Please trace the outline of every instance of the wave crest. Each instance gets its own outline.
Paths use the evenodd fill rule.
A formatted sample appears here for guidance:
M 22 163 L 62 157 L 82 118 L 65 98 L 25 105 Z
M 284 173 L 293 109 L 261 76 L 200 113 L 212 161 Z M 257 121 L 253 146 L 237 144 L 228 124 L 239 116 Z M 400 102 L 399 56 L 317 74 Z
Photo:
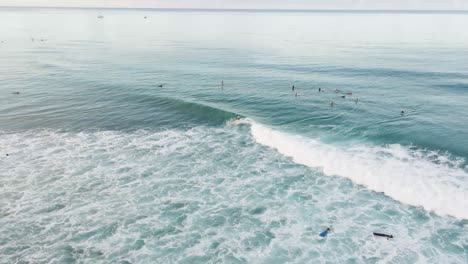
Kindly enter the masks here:
M 468 186 L 468 173 L 461 168 L 464 160 L 451 158 L 447 156 L 433 152 L 425 152 L 421 150 L 406 147 L 396 144 L 385 146 L 358 145 L 350 147 L 329 145 L 313 139 L 281 132 L 255 122 L 251 120 L 251 132 L 257 143 L 273 148 L 284 155 L 291 157 L 297 163 L 316 168 L 321 168 L 326 175 L 336 175 L 345 177 L 376 192 L 382 192 L 400 202 L 415 206 L 420 206 L 427 210 L 443 215 L 448 215 L 463 219 L 468 219 Z

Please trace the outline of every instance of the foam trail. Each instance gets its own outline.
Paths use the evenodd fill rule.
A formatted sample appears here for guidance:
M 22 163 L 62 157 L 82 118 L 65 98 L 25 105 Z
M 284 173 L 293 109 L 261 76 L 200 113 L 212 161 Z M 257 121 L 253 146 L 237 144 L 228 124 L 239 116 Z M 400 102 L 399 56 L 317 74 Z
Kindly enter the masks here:
M 354 182 L 365 186 L 373 191 L 382 192 L 400 202 L 415 206 L 421 206 L 426 210 L 442 215 L 449 215 L 461 219 L 468 219 L 468 174 L 460 166 L 461 160 L 454 160 L 434 152 L 428 154 L 421 150 L 415 150 L 396 144 L 384 146 L 359 145 L 346 148 L 325 144 L 317 140 L 278 131 L 255 122 L 251 120 L 251 132 L 256 141 L 261 144 L 275 149 L 284 155 L 289 156 L 297 163 L 311 167 L 318 167 L 323 169 L 325 175 L 339 175 L 350 179 Z

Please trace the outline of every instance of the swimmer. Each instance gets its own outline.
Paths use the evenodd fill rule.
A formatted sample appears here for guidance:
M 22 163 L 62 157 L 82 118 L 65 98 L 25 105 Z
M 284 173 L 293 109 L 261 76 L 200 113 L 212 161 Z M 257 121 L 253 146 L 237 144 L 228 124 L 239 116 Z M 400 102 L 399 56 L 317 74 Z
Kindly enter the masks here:
M 292 87 L 292 91 L 294 92 L 295 88 L 294 84 Z
M 163 84 L 159 84 L 158 87 L 162 88 L 163 86 Z
M 332 230 L 331 229 L 327 227 L 326 230 L 323 231 L 318 235 L 323 238 L 327 237 L 328 233 Z
M 318 92 L 321 92 L 321 88 L 320 89 L 319 87 Z
M 240 120 L 241 119 L 239 115 L 237 115 L 236 118 L 236 120 Z
M 388 239 L 386 240 L 393 239 L 393 235 L 384 234 L 380 233 L 373 232 L 373 234 L 374 236 L 385 237 Z
M 331 107 L 335 106 L 334 105 L 334 101 L 331 101 L 330 104 Z
M 341 98 L 345 98 L 345 95 L 342 95 Z
M 405 111 L 404 113 L 404 110 L 401 110 L 400 114 L 403 115 L 404 115 Z

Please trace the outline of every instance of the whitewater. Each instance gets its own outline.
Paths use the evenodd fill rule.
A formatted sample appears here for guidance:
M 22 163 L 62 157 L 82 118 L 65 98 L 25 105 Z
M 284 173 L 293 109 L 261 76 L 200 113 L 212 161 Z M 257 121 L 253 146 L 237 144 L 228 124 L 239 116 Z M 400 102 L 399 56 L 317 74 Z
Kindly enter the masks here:
M 437 152 L 420 150 L 395 144 L 384 146 L 358 145 L 336 147 L 328 145 L 316 140 L 293 135 L 274 130 L 258 123 L 252 122 L 252 134 L 258 143 L 275 149 L 287 156 L 292 158 L 294 162 L 314 168 L 320 168 L 325 175 L 336 175 L 346 177 L 357 183 L 365 186 L 374 191 L 383 193 L 402 203 L 422 207 L 426 210 L 441 214 L 450 215 L 462 219 L 468 219 L 468 174 L 463 160 L 451 158 Z

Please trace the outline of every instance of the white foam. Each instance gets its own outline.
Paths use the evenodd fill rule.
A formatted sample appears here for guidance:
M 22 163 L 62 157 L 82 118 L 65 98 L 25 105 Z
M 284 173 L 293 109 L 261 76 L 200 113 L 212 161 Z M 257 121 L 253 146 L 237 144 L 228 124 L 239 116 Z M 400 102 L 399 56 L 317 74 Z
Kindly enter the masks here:
M 1 231 L 7 243 L 0 244 L 0 258 L 8 263 L 19 259 L 28 262 L 64 262 L 70 255 L 80 262 L 119 262 L 124 259 L 133 262 L 150 262 L 157 258 L 169 263 L 203 259 L 204 262 L 233 262 L 234 258 L 241 261 L 269 263 L 276 261 L 295 263 L 316 262 L 345 262 L 354 259 L 360 263 L 375 259 L 388 262 L 411 262 L 424 261 L 428 251 L 433 262 L 463 263 L 463 244 L 467 238 L 462 225 L 453 225 L 453 218 L 429 217 L 424 212 L 422 220 L 405 207 L 379 195 L 370 195 L 375 200 L 361 203 L 370 193 L 353 187 L 334 177 L 327 181 L 326 176 L 310 177 L 315 173 L 294 165 L 286 158 L 255 143 L 247 132 L 251 125 L 221 127 L 199 127 L 188 130 L 146 131 L 121 132 L 116 131 L 85 132 L 81 133 L 33 130 L 9 134 L 0 132 L 0 143 L 4 157 L 0 157 L 0 215 L 2 219 Z M 393 233 L 396 241 L 374 240 L 370 232 L 376 227 L 382 227 L 380 231 Z M 315 236 L 329 225 L 335 231 L 325 240 L 317 241 Z M 388 149 L 401 158 L 412 157 L 415 153 L 399 150 L 399 145 Z
M 421 150 L 416 150 L 396 144 L 386 146 L 358 145 L 350 147 L 341 147 L 323 143 L 318 140 L 295 135 L 275 130 L 264 125 L 251 121 L 251 132 L 256 141 L 261 144 L 275 149 L 282 154 L 292 158 L 294 162 L 311 167 L 322 169 L 324 174 L 342 176 L 350 179 L 357 184 L 363 185 L 373 191 L 382 192 L 400 202 L 415 206 L 421 206 L 426 210 L 442 215 L 448 215 L 463 219 L 468 219 L 468 174 L 460 166 L 460 160 L 453 160 L 447 157 L 433 152 L 427 153 Z

